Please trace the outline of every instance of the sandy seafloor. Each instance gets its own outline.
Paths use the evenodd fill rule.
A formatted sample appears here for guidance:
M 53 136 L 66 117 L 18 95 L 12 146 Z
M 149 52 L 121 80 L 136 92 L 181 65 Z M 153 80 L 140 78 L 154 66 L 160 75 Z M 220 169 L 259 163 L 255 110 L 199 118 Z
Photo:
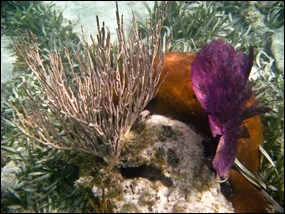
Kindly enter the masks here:
M 96 19 L 97 15 L 99 19 L 101 27 L 104 20 L 106 26 L 110 32 L 111 38 L 112 43 L 117 39 L 116 32 L 117 25 L 116 16 L 116 5 L 115 1 L 44 1 L 46 4 L 51 2 L 55 5 L 54 9 L 58 11 L 62 11 L 63 13 L 64 20 L 67 25 L 70 20 L 76 26 L 72 29 L 80 35 L 82 35 L 81 31 L 81 27 L 83 27 L 85 38 L 89 43 L 91 41 L 90 36 L 91 35 L 96 38 L 97 28 Z M 1 38 L 1 83 L 3 83 L 14 77 L 13 72 L 13 67 L 12 63 L 15 62 L 15 57 L 11 56 L 13 51 L 7 48 L 7 47 L 11 41 L 10 37 L 3 35 Z M 119 13 L 123 15 L 124 25 L 126 32 L 131 28 L 132 24 L 132 11 L 136 11 L 141 17 L 147 17 L 148 13 L 143 1 L 118 1 Z M 150 1 L 146 3 L 152 8 L 154 3 Z
M 116 5 L 115 1 L 53 1 L 55 7 L 63 11 L 63 17 L 72 22 L 73 23 L 77 23 L 74 27 L 75 32 L 81 32 L 81 25 L 83 28 L 86 39 L 90 40 L 89 35 L 95 36 L 97 32 L 96 17 L 97 15 L 99 18 L 100 24 L 102 27 L 102 22 L 104 21 L 110 32 L 111 37 L 111 41 L 115 41 L 117 39 L 116 32 L 117 25 L 116 16 Z M 127 32 L 132 25 L 132 11 L 136 11 L 140 16 L 144 17 L 148 17 L 148 13 L 142 1 L 119 1 L 118 4 L 119 12 L 123 17 L 124 25 Z M 152 8 L 154 2 L 146 2 Z

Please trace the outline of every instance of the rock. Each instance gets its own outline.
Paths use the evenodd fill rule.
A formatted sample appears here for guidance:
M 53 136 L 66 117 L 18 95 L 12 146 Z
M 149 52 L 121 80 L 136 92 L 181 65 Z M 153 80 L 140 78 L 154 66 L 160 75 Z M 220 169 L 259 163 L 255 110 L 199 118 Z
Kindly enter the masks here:
M 190 126 L 179 121 L 158 115 L 152 115 L 143 122 L 135 126 L 124 139 L 125 148 L 117 165 L 118 169 L 110 178 L 108 185 L 102 188 L 102 183 L 95 184 L 92 188 L 94 197 L 105 197 L 113 206 L 112 211 L 117 212 L 234 212 L 231 203 L 227 201 L 221 192 L 220 186 L 215 180 L 215 175 L 210 171 L 209 167 L 210 163 L 204 158 L 202 142 L 206 138 L 195 132 Z M 114 194 L 114 189 L 117 189 L 116 194 Z M 84 181 L 83 177 L 80 181 Z
M 284 73 L 284 24 L 283 26 L 276 30 L 272 36 L 271 49 L 271 51 L 274 57 L 275 61 L 276 68 L 277 68 L 279 73 Z
M 265 32 L 269 32 L 270 30 L 266 23 L 266 15 L 261 13 L 261 11 L 256 7 L 257 3 L 253 1 L 249 1 L 251 2 L 248 2 L 248 7 L 246 11 L 245 20 L 247 22 L 251 25 L 254 31 L 255 35 L 256 36 L 260 39 L 264 38 L 264 36 Z
M 11 55 L 13 54 L 13 53 L 12 49 L 9 48 L 9 44 L 12 43 L 12 39 L 9 36 L 3 35 L 1 37 L 1 83 L 4 83 L 8 81 L 14 77 L 13 72 L 14 68 L 13 64 L 16 60 L 16 57 Z
M 9 189 L 14 189 L 18 182 L 16 175 L 21 172 L 21 170 L 16 164 L 14 161 L 10 161 L 2 168 L 1 173 L 1 193 L 5 194 L 8 193 L 9 193 Z

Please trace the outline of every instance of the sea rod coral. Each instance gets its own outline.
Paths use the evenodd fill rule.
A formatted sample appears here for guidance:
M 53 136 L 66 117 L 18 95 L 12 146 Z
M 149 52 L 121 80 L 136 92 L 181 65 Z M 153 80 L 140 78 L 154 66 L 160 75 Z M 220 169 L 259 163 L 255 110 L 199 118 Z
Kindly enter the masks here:
M 29 107 L 22 105 L 23 109 L 18 109 L 10 102 L 17 115 L 13 123 L 26 135 L 36 141 L 45 145 L 64 150 L 73 150 L 88 153 L 103 159 L 112 169 L 118 160 L 123 147 L 122 138 L 129 130 L 142 110 L 155 95 L 160 82 L 160 77 L 164 54 L 160 34 L 164 17 L 162 12 L 156 25 L 150 29 L 145 44 L 140 38 L 135 17 L 133 21 L 133 34 L 127 39 L 124 31 L 123 20 L 119 15 L 117 2 L 116 5 L 118 45 L 110 43 L 110 32 L 106 33 L 104 23 L 102 28 L 100 28 L 98 16 L 97 21 L 98 31 L 96 44 L 92 37 L 93 46 L 81 43 L 83 51 L 76 51 L 73 58 L 71 53 L 65 49 L 65 54 L 57 53 L 51 54 L 47 61 L 43 60 L 39 46 L 35 37 L 20 38 L 19 44 L 14 45 L 15 52 L 24 59 L 42 85 L 44 93 L 44 104 L 47 108 L 42 108 L 43 104 L 37 102 L 32 93 L 25 89 L 30 100 Z M 157 56 L 159 64 L 153 69 L 154 61 Z M 65 58 L 67 62 L 63 63 Z
M 256 101 L 248 105 L 249 102 L 252 98 L 252 91 L 248 83 L 247 84 L 253 61 L 253 49 L 251 46 L 248 57 L 241 52 L 236 52 L 232 46 L 220 40 L 215 40 L 204 46 L 197 55 L 192 64 L 192 84 L 194 92 L 202 107 L 208 114 L 208 118 L 210 127 L 213 137 L 220 137 L 219 142 L 213 162 L 213 166 L 220 178 L 227 178 L 229 170 L 232 166 L 237 153 L 236 148 L 237 139 L 247 137 L 248 134 L 246 129 L 243 125 L 243 120 L 259 114 L 266 110 L 262 108 L 259 108 Z

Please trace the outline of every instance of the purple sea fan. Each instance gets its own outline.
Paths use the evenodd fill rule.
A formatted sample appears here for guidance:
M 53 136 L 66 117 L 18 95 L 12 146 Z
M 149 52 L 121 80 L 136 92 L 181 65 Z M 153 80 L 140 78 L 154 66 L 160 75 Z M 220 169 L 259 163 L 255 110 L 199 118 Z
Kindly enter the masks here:
M 202 107 L 208 114 L 209 124 L 213 137 L 220 136 L 219 144 L 213 162 L 213 166 L 220 178 L 227 177 L 229 170 L 233 165 L 236 154 L 236 150 L 237 138 L 246 137 L 246 129 L 241 128 L 244 120 L 260 113 L 261 109 L 257 107 L 256 102 L 246 108 L 245 103 L 253 96 L 250 88 L 247 84 L 253 61 L 253 48 L 250 48 L 248 57 L 241 52 L 236 52 L 232 46 L 220 40 L 215 40 L 204 46 L 197 55 L 192 64 L 192 87 Z

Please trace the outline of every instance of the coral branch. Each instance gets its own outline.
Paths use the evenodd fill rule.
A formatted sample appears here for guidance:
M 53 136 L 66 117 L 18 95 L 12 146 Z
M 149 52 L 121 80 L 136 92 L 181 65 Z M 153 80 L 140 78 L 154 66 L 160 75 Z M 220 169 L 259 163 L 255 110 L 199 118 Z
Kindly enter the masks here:
M 26 62 L 41 83 L 45 94 L 45 100 L 48 110 L 42 108 L 27 90 L 30 101 L 30 110 L 23 106 L 24 114 L 20 113 L 11 103 L 21 123 L 13 122 L 23 133 L 40 143 L 60 149 L 82 151 L 103 158 L 106 163 L 112 167 L 116 164 L 123 147 L 121 139 L 129 130 L 142 110 L 155 95 L 159 86 L 164 54 L 160 34 L 164 17 L 163 12 L 155 27 L 149 30 L 146 44 L 140 38 L 135 17 L 133 21 L 133 33 L 130 38 L 126 39 L 123 26 L 123 20 L 119 15 L 117 2 L 117 27 L 118 46 L 110 44 L 110 33 L 106 33 L 104 25 L 100 28 L 98 16 L 97 20 L 98 34 L 96 43 L 92 37 L 92 46 L 82 43 L 84 51 L 75 51 L 75 58 L 67 49 L 62 57 L 60 53 L 51 54 L 47 64 L 43 61 L 37 41 L 34 34 L 31 39 L 28 33 L 26 41 L 22 36 L 18 45 L 14 45 L 15 50 Z M 159 63 L 154 68 L 154 60 L 156 56 Z M 66 57 L 67 63 L 63 62 Z M 33 43 L 30 45 L 30 38 Z

